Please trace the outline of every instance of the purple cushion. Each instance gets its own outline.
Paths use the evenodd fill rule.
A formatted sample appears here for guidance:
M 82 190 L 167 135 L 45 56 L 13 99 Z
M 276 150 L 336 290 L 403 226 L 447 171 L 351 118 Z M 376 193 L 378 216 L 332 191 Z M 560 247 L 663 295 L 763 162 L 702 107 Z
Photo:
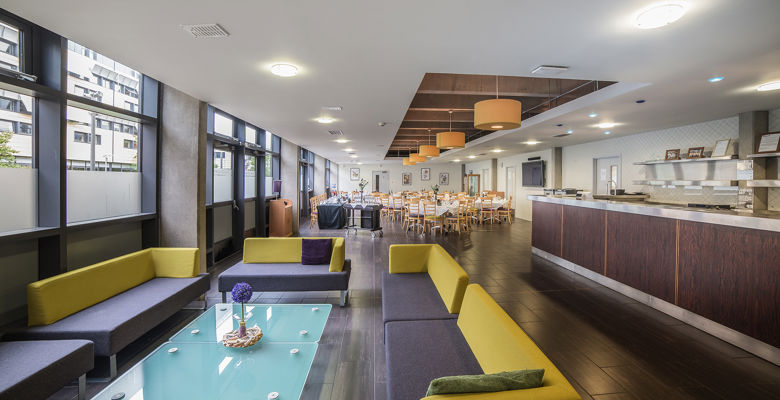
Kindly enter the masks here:
M 330 263 L 332 248 L 332 239 L 302 239 L 302 252 L 301 263 L 304 265 L 317 265 L 328 264 Z

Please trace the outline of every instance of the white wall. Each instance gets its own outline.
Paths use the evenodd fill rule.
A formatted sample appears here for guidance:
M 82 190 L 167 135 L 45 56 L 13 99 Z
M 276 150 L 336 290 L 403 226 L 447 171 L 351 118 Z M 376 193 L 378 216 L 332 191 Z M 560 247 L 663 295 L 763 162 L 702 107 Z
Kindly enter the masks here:
M 315 196 L 320 195 L 325 193 L 325 160 L 322 156 L 315 155 L 314 164 L 314 188 L 313 188 Z
M 545 162 L 545 187 L 552 187 L 552 182 L 554 171 L 554 166 L 552 162 L 552 149 L 526 153 L 504 157 L 498 159 L 497 186 L 497 191 L 502 191 L 506 192 L 507 185 L 506 178 L 506 171 L 507 167 L 515 167 L 516 174 L 515 189 L 515 193 L 505 193 L 507 196 L 513 196 L 513 206 L 515 209 L 515 217 L 530 221 L 531 219 L 531 203 L 527 198 L 528 195 L 544 195 L 544 188 L 526 187 L 522 187 L 522 163 L 527 162 L 529 157 L 541 157 Z
M 489 190 L 493 190 L 491 186 L 492 176 L 493 173 L 492 168 L 492 159 L 482 160 L 483 161 L 468 162 L 466 163 L 465 172 L 467 174 L 475 174 L 480 175 L 480 181 L 481 191 Z
M 679 187 L 668 189 L 657 187 L 633 185 L 632 181 L 645 179 L 646 167 L 632 164 L 637 162 L 664 158 L 665 150 L 678 148 L 685 153 L 689 147 L 705 146 L 705 152 L 710 152 L 717 140 L 730 138 L 734 140 L 738 139 L 738 117 L 734 117 L 615 138 L 564 147 L 562 152 L 563 166 L 562 186 L 593 191 L 593 158 L 616 156 L 621 157 L 621 186 L 628 191 L 642 191 L 650 194 L 654 200 L 676 203 L 699 202 L 710 202 L 727 203 L 736 202 L 736 192 L 729 192 L 725 195 L 710 188 L 694 189 Z M 702 177 L 690 176 L 690 180 Z M 736 174 L 736 163 L 734 163 L 734 174 Z
M 358 190 L 359 181 L 350 181 L 350 168 L 360 168 L 360 177 L 370 183 L 365 189 L 369 192 L 372 180 L 371 171 L 388 171 L 390 182 L 390 191 L 395 192 L 407 190 L 411 191 L 430 190 L 431 186 L 439 183 L 440 173 L 449 173 L 449 186 L 440 185 L 440 191 L 449 191 L 456 192 L 461 191 L 462 182 L 461 169 L 461 164 L 451 163 L 432 163 L 428 162 L 411 166 L 404 166 L 399 162 L 394 161 L 381 164 L 343 164 L 339 166 L 339 190 L 346 191 Z M 412 174 L 411 185 L 402 186 L 402 175 L 405 171 Z M 430 168 L 430 181 L 421 181 L 421 168 Z

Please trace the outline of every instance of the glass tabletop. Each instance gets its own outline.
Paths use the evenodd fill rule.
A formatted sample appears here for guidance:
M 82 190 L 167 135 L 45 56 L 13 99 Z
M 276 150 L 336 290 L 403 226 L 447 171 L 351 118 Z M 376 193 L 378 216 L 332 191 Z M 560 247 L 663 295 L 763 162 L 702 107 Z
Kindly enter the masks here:
M 330 304 L 245 304 L 245 316 L 247 329 L 256 325 L 264 332 L 261 342 L 316 342 L 320 339 L 332 307 Z M 238 329 L 241 312 L 241 303 L 234 303 L 228 304 L 220 303 L 210 308 L 176 334 L 170 338 L 170 342 L 220 342 L 225 333 Z
M 318 343 L 283 343 L 262 341 L 252 347 L 237 349 L 225 347 L 218 343 L 176 343 L 168 342 L 162 345 L 95 396 L 92 400 L 108 400 L 119 398 L 127 400 L 213 399 L 260 399 L 275 398 L 269 393 L 276 392 L 279 399 L 299 399 L 318 347 Z

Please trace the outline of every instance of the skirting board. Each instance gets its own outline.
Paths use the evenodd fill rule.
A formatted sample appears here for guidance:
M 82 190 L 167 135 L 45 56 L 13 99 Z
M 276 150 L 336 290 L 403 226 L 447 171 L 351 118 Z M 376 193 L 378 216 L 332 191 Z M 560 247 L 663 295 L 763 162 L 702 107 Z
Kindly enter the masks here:
M 780 366 L 780 349 L 739 332 L 651 295 L 592 271 L 540 249 L 532 246 L 532 253 L 544 259 L 580 275 L 655 309 L 694 327 L 706 332 L 722 340 L 775 364 Z

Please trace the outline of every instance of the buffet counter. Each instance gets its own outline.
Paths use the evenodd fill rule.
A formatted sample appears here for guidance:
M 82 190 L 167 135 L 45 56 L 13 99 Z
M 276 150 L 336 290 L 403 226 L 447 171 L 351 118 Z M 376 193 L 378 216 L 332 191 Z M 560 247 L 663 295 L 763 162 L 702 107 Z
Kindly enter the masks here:
M 535 196 L 527 196 L 532 202 L 532 247 L 535 254 L 651 306 L 775 363 L 780 364 L 780 242 L 780 212 L 758 211 L 711 210 L 659 204 Z

